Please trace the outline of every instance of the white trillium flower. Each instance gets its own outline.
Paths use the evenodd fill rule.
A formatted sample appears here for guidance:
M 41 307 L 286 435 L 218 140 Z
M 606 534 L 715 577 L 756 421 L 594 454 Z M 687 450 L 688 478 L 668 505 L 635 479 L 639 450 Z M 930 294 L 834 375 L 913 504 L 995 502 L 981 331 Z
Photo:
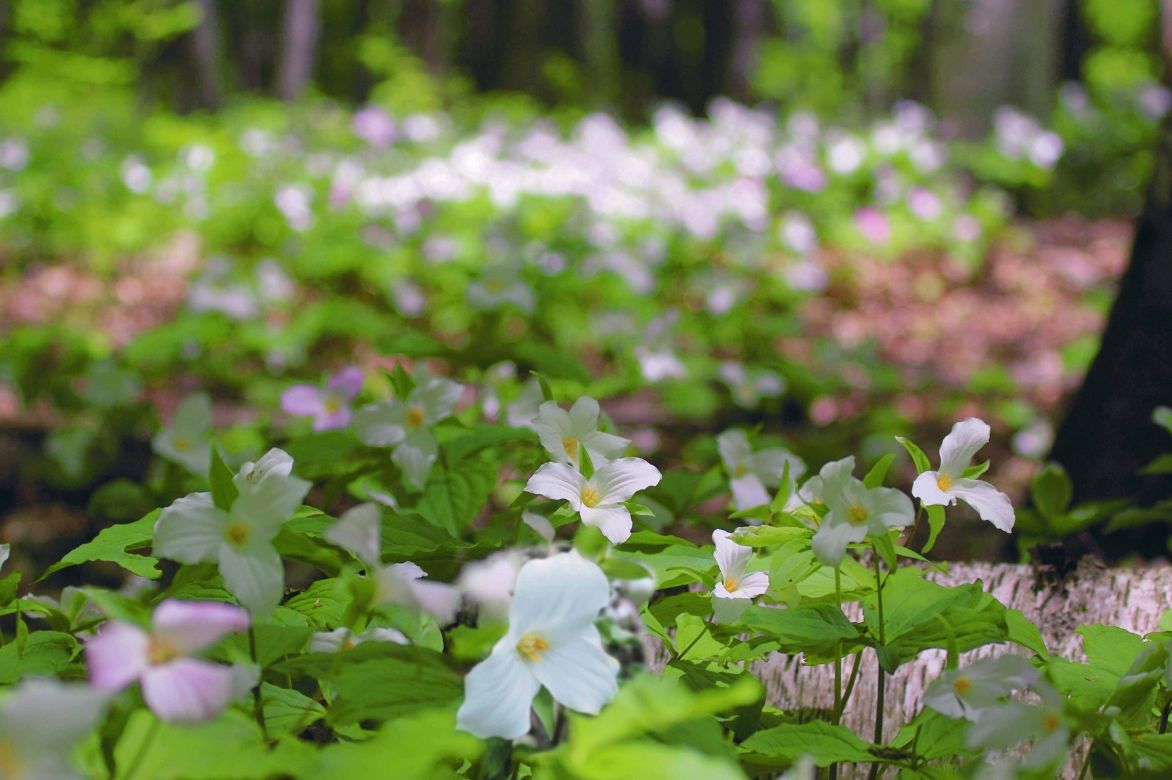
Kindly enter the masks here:
M 109 694 L 86 685 L 65 683 L 48 678 L 25 680 L 15 687 L 0 703 L 0 777 L 24 780 L 81 780 L 84 776 L 75 770 L 72 759 L 74 749 L 97 725 L 109 701 Z
M 940 446 L 940 468 L 936 471 L 927 471 L 919 475 L 913 484 L 911 492 L 924 506 L 951 506 L 959 499 L 970 505 L 982 518 L 1004 532 L 1011 532 L 1015 522 L 1014 509 L 1009 497 L 983 480 L 967 478 L 963 476 L 973 457 L 990 439 L 990 426 L 978 418 L 968 418 L 955 424 Z
M 737 510 L 741 511 L 770 503 L 771 499 L 770 489 L 774 490 L 779 486 L 787 462 L 789 466 L 790 478 L 794 482 L 805 473 L 805 466 L 801 459 L 781 448 L 768 448 L 754 452 L 744 431 L 732 428 L 716 438 L 722 460 L 729 473 L 734 502 Z
M 462 568 L 459 578 L 459 584 L 464 593 L 481 608 L 481 615 L 496 619 L 506 617 L 512 598 L 518 572 L 527 561 L 525 555 L 515 549 L 507 549 L 488 556 L 482 560 L 470 563 Z
M 544 400 L 544 394 L 540 383 L 537 378 L 532 377 L 523 384 L 520 395 L 511 403 L 507 405 L 505 417 L 508 425 L 512 427 L 533 429 L 538 415 L 540 406 Z
M 1004 655 L 999 657 L 978 660 L 961 669 L 945 671 L 929 685 L 925 693 L 924 705 L 950 717 L 957 718 L 963 717 L 971 721 L 979 720 L 987 709 L 999 704 L 1016 689 L 1028 688 L 1036 684 L 1039 679 L 1038 671 L 1023 657 L 1014 655 Z
M 463 391 L 462 384 L 429 375 L 421 371 L 417 378 L 419 382 L 403 401 L 395 398 L 362 408 L 355 414 L 354 427 L 359 438 L 369 446 L 392 446 L 392 460 L 401 470 L 406 481 L 417 489 L 423 489 L 438 453 L 438 445 L 429 427 L 450 416 Z
M 662 476 L 658 469 L 642 459 L 629 457 L 612 461 L 602 466 L 588 479 L 576 470 L 562 463 L 545 463 L 528 481 L 524 491 L 555 500 L 566 500 L 586 524 L 598 527 L 612 543 L 618 544 L 630 537 L 633 519 L 623 503 L 639 491 L 658 484 Z
M 210 398 L 204 392 L 187 397 L 181 402 L 170 425 L 157 433 L 152 439 L 152 447 L 157 454 L 182 466 L 197 476 L 207 477 L 210 467 L 210 453 L 212 426 L 212 411 Z
M 415 563 L 405 562 L 383 566 L 381 560 L 381 517 L 377 507 L 368 503 L 354 507 L 343 514 L 324 534 L 327 540 L 353 552 L 366 566 L 376 585 L 375 604 L 394 603 L 412 610 L 422 610 L 432 615 L 441 626 L 451 623 L 460 604 L 460 594 L 458 589 L 447 583 L 426 581 L 427 573 Z
M 598 402 L 589 396 L 583 396 L 576 401 L 568 412 L 564 410 L 553 400 L 541 404 L 533 426 L 543 446 L 556 462 L 570 464 L 578 468 L 581 446 L 585 447 L 593 464 L 597 467 L 620 456 L 629 444 L 629 440 L 616 435 L 599 431 L 600 408 Z
M 309 650 L 313 652 L 339 652 L 369 641 L 379 641 L 405 645 L 409 643 L 407 637 L 398 630 L 391 628 L 374 627 L 369 628 L 362 632 L 356 633 L 346 628 L 340 628 L 327 632 L 317 632 L 310 637 Z
M 282 525 L 298 508 L 311 486 L 307 481 L 291 476 L 293 459 L 282 450 L 272 449 L 256 463 L 247 463 L 234 478 L 239 493 L 227 512 L 217 508 L 210 493 L 195 493 L 178 499 L 162 511 L 155 525 L 154 551 L 156 555 L 188 564 L 216 562 L 227 589 L 256 616 L 268 615 L 279 603 L 284 589 L 283 561 L 272 544 Z
M 911 500 L 897 489 L 880 487 L 868 489 L 863 482 L 853 476 L 855 461 L 853 455 L 843 459 L 825 464 L 815 479 L 819 479 L 817 498 L 828 507 L 828 512 L 824 517 L 812 540 L 812 549 L 820 561 L 826 566 L 839 566 L 850 543 L 860 542 L 868 536 L 880 536 L 892 529 L 907 527 L 914 520 L 914 510 Z
M 722 577 L 711 592 L 714 597 L 724 599 L 751 599 L 766 592 L 769 586 L 768 573 L 762 572 L 745 573 L 752 554 L 752 549 L 737 543 L 729 532 L 717 529 L 713 531 L 714 555 Z
M 467 290 L 467 301 L 472 308 L 480 310 L 492 310 L 511 305 L 526 313 L 531 313 L 535 304 L 535 294 L 532 288 L 519 278 L 516 268 L 509 266 L 497 266 L 485 270 L 481 278 L 469 284 Z
M 518 739 L 530 730 L 530 708 L 533 699 L 543 685 L 561 705 L 578 712 L 596 715 L 617 691 L 618 662 L 605 653 L 594 621 L 609 601 L 609 585 L 600 567 L 575 552 L 571 552 L 529 562 L 520 570 L 510 611 L 508 633 L 496 643 L 489 657 L 472 669 L 465 679 L 465 699 L 458 712 L 458 727 L 482 738 Z
M 1020 766 L 1027 769 L 1047 766 L 1066 753 L 1070 737 L 1070 732 L 1063 715 L 1064 696 L 1044 681 L 1036 681 L 1031 687 L 1040 699 L 1040 706 L 1013 700 L 984 709 L 969 726 L 966 735 L 966 744 L 970 749 L 1003 750 L 1032 739 L 1031 751 L 1021 762 Z

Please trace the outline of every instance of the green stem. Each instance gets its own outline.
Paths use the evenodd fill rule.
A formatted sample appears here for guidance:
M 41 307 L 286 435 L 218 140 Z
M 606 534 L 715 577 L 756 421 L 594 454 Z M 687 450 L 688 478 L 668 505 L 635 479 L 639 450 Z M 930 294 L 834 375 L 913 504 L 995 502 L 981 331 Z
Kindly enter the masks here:
M 143 762 L 156 735 L 161 722 L 156 718 L 152 716 L 152 722 L 137 751 L 126 770 L 122 780 L 130 780 L 137 773 Z
M 1093 748 L 1093 743 L 1088 745 L 1086 754 L 1084 757 L 1078 776 L 1078 780 L 1084 780 L 1088 771 L 1090 763 L 1090 760 Z
M 254 715 L 265 743 L 270 743 L 264 712 L 262 696 L 263 672 L 261 672 L 254 691 Z M 250 655 L 253 662 L 259 669 L 255 630 L 254 624 L 250 623 L 248 633 Z
M 875 728 L 873 742 L 878 745 L 883 743 L 883 735 L 885 700 L 885 675 L 879 655 L 879 648 L 876 648 L 877 674 L 877 686 Z M 872 546 L 872 554 L 876 575 L 876 594 L 878 618 L 879 642 L 880 648 L 885 646 L 885 632 L 884 609 L 882 595 L 883 584 L 881 573 L 880 556 L 877 549 Z M 879 763 L 872 763 L 869 775 L 869 780 L 875 780 L 879 776 L 880 768 Z
M 1166 732 L 1169 720 L 1170 711 L 1172 711 L 1172 696 L 1170 696 L 1162 711 L 1159 726 L 1159 734 L 1163 734 Z
M 845 712 L 845 708 L 853 692 L 859 673 L 861 667 L 862 653 L 860 652 L 855 657 L 855 662 L 852 667 L 852 670 L 848 678 L 847 685 L 837 712 L 835 714 L 836 722 L 840 722 L 842 714 Z
M 832 723 L 838 726 L 840 719 L 840 703 L 842 699 L 842 644 L 840 640 L 836 645 L 836 654 L 834 670 L 834 703 L 832 713 Z M 841 577 L 840 570 L 837 566 L 834 571 L 835 581 L 835 602 L 841 611 Z M 837 763 L 832 763 L 829 767 L 829 780 L 837 780 L 838 772 Z

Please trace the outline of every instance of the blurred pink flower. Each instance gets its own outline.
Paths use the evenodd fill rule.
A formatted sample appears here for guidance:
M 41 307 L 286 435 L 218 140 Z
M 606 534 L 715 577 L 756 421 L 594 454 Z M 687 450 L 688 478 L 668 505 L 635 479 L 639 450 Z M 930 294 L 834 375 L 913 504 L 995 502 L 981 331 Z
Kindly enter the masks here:
M 870 242 L 876 244 L 885 244 L 890 238 L 891 229 L 888 218 L 882 211 L 874 207 L 863 207 L 855 212 L 854 219 L 857 229 Z
M 113 620 L 86 642 L 85 651 L 91 685 L 98 689 L 111 692 L 120 691 L 137 681 L 141 682 L 144 700 L 155 714 L 163 721 L 201 721 L 215 718 L 237 694 L 237 676 L 233 668 L 196 659 L 190 656 L 210 646 L 227 634 L 249 627 L 249 614 L 241 608 L 225 603 L 166 600 L 155 609 L 150 632 L 130 623 Z
M 355 134 L 371 145 L 378 148 L 384 148 L 392 144 L 397 135 L 397 129 L 394 121 L 387 112 L 375 105 L 368 105 L 353 115 L 353 127 Z
M 359 367 L 349 366 L 330 377 L 324 389 L 313 385 L 303 384 L 288 388 L 282 396 L 281 406 L 284 411 L 293 415 L 314 417 L 313 430 L 318 431 L 345 428 L 350 422 L 352 415 L 350 403 L 359 392 L 363 382 L 363 372 Z

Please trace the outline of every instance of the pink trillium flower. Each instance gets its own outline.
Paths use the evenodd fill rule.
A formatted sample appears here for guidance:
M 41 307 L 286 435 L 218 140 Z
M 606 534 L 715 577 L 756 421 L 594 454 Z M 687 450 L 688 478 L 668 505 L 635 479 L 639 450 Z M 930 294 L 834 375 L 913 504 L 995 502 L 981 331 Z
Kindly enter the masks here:
M 161 720 L 186 722 L 210 720 L 218 715 L 238 693 L 237 676 L 231 667 L 196 659 L 193 655 L 207 648 L 229 633 L 245 630 L 249 625 L 249 614 L 239 607 L 219 602 L 189 602 L 169 599 L 161 603 L 154 612 L 150 632 L 129 622 L 111 621 L 96 635 L 86 642 L 85 649 L 91 685 L 100 690 L 116 693 L 137 681 L 141 682 L 144 701 Z
M 282 396 L 281 405 L 284 411 L 293 415 L 314 417 L 313 430 L 318 431 L 345 428 L 350 422 L 352 415 L 350 403 L 357 395 L 363 385 L 363 372 L 359 367 L 349 366 L 333 375 L 327 382 L 324 389 L 313 385 L 301 384 L 288 388 Z

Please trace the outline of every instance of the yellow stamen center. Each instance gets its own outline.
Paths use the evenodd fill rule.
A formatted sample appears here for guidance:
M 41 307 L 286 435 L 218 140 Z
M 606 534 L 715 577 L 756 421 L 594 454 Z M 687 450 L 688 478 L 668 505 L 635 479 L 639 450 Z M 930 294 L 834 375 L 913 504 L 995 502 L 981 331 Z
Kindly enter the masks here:
M 937 481 L 938 490 L 945 491 L 949 490 L 953 483 L 952 478 L 947 474 L 939 474 Z
M 857 526 L 866 523 L 869 515 L 867 510 L 861 505 L 856 504 L 849 507 L 847 511 L 847 519 L 850 524 Z
M 334 396 L 330 395 L 325 398 L 324 405 L 325 411 L 329 414 L 335 414 L 340 410 L 342 405 L 340 400 Z
M 488 291 L 498 295 L 504 288 L 503 282 L 499 279 L 490 279 L 485 282 L 485 286 Z
M 739 582 L 734 578 L 730 577 L 723 580 L 723 585 L 726 591 L 731 593 L 737 589 Z
M 409 427 L 416 428 L 422 425 L 425 417 L 423 409 L 418 406 L 413 406 L 408 409 L 406 417 L 406 421 Z
M 958 677 L 953 683 L 953 687 L 955 694 L 962 697 L 972 688 L 972 681 L 964 677 Z
M 549 648 L 549 643 L 544 639 L 532 633 L 526 633 L 517 641 L 516 646 L 517 651 L 523 656 L 527 657 L 531 661 L 537 662 L 541 660 L 541 653 Z
M 184 437 L 175 437 L 173 444 L 175 451 L 184 452 L 190 449 L 190 444 Z
M 182 654 L 169 642 L 164 639 L 156 637 L 152 637 L 148 645 L 147 654 L 148 660 L 151 665 L 159 665 L 173 660 Z
M 597 488 L 587 484 L 581 491 L 581 502 L 587 507 L 593 508 L 598 505 L 601 500 L 601 496 Z
M 748 469 L 745 464 L 738 464 L 734 470 L 734 478 L 741 478 L 747 475 Z
M 579 443 L 576 438 L 571 437 L 563 440 L 562 444 L 565 452 L 568 457 L 576 459 L 578 455 Z
M 1046 713 L 1043 718 L 1043 728 L 1046 733 L 1052 733 L 1060 726 L 1061 721 L 1058 715 L 1054 713 Z
M 247 541 L 249 533 L 248 528 L 243 524 L 239 522 L 235 522 L 228 526 L 225 532 L 225 536 L 228 541 L 237 545 L 242 545 Z

